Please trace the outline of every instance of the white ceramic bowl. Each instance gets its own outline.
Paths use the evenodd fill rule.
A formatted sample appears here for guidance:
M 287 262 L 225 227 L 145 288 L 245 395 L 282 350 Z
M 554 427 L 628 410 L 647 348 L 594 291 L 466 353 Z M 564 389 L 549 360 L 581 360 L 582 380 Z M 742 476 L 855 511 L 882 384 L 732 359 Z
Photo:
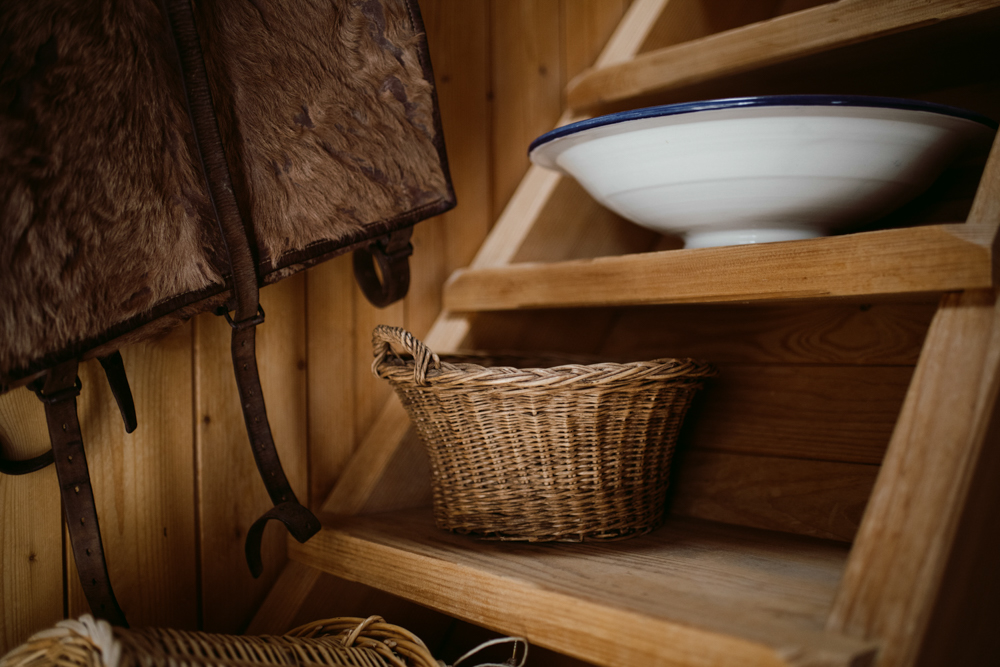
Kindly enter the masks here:
M 572 175 L 596 200 L 627 219 L 662 233 L 682 234 L 688 248 L 810 238 L 874 220 L 894 210 L 928 188 L 950 162 L 974 144 L 989 145 L 998 124 L 973 112 L 918 101 L 886 98 L 806 95 L 728 99 L 670 105 L 606 115 L 560 127 L 536 139 L 528 150 L 532 162 Z

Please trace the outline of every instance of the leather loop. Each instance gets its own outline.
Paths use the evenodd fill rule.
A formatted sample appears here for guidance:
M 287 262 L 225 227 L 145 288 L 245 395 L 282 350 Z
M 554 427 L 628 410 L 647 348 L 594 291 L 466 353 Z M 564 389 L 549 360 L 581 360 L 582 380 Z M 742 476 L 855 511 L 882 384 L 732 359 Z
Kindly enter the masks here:
M 375 241 L 367 247 L 355 251 L 352 260 L 355 277 L 361 290 L 372 305 L 381 308 L 385 307 L 404 297 L 408 290 L 410 279 L 409 258 L 413 251 L 410 241 L 412 228 L 408 227 L 396 231 Z
M 120 351 L 116 351 L 104 357 L 100 357 L 99 360 L 107 378 L 109 385 L 114 396 L 124 423 L 126 432 L 131 434 L 137 427 L 136 411 L 133 398 L 125 370 L 123 360 Z
M 289 501 L 278 504 L 255 521 L 248 531 L 245 544 L 245 555 L 253 578 L 259 577 L 263 570 L 261 555 L 262 536 L 266 523 L 271 520 L 281 521 L 292 535 L 298 542 L 303 543 L 317 533 L 321 526 L 319 521 L 311 512 L 295 501 Z
M 45 453 L 30 459 L 16 460 L 6 459 L 0 456 L 0 473 L 10 475 L 23 475 L 43 469 L 54 462 L 53 452 L 50 450 Z
M 242 327 L 234 326 L 232 330 L 232 359 L 246 427 L 255 461 L 272 503 L 286 508 L 278 513 L 289 530 L 300 541 L 305 541 L 319 530 L 320 522 L 309 510 L 300 505 L 282 468 L 273 439 L 266 413 L 266 407 L 261 388 L 255 352 L 255 327 Z M 251 534 L 248 532 L 246 550 L 251 571 L 259 573 L 259 535 L 256 545 L 251 544 Z M 273 509 L 258 520 L 264 520 L 273 513 Z M 250 553 L 256 553 L 256 562 L 250 559 Z M 290 505 L 297 506 L 295 510 L 287 509 Z
M 116 625 L 127 627 L 127 621 L 113 591 L 107 569 L 96 509 L 77 411 L 76 398 L 80 390 L 80 381 L 76 374 L 78 362 L 73 359 L 50 370 L 42 386 L 36 388 L 36 393 L 43 402 L 57 476 L 61 491 L 65 519 L 81 583 L 88 602 L 94 615 Z
M 220 314 L 224 316 L 231 328 L 236 329 L 241 329 L 249 327 L 254 327 L 265 322 L 265 313 L 261 305 L 259 303 L 258 306 L 257 315 L 249 319 L 237 322 L 232 317 L 226 309 L 220 310 Z

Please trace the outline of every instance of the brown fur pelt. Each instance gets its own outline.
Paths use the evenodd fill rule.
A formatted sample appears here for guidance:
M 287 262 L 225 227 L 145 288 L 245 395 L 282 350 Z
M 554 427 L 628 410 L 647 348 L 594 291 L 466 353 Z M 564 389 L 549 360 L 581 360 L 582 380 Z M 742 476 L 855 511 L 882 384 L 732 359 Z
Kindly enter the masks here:
M 153 0 L 42 0 L 0 5 L 0 379 L 2 384 L 106 342 L 224 291 L 229 270 L 197 156 L 174 51 L 159 5 Z M 216 0 L 196 5 L 199 30 L 232 179 L 263 283 L 331 252 L 450 206 L 452 198 L 427 66 L 419 49 L 419 23 L 404 0 L 346 0 L 310 1 Z

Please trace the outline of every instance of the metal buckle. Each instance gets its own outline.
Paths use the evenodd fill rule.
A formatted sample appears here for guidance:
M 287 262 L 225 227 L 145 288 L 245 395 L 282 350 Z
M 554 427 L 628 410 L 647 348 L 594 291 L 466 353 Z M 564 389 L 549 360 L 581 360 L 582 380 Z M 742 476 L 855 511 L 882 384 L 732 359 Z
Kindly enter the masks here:
M 73 386 L 65 388 L 49 394 L 45 394 L 42 392 L 45 382 L 45 377 L 39 379 L 27 386 L 36 394 L 39 399 L 48 404 L 52 404 L 77 397 L 80 393 L 82 388 L 82 384 L 78 375 Z
M 249 327 L 256 326 L 264 322 L 265 318 L 265 314 L 262 306 L 258 303 L 257 316 L 239 322 L 235 322 L 230 315 L 228 310 L 221 311 L 221 313 L 226 319 L 230 326 L 234 329 L 244 329 Z

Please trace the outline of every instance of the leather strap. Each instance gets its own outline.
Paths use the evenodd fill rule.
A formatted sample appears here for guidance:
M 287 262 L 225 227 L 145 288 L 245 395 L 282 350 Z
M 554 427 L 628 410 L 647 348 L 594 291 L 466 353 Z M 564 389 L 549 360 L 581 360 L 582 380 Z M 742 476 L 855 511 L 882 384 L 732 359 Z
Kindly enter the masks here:
M 404 297 L 408 290 L 410 279 L 409 258 L 413 251 L 411 241 L 412 227 L 407 227 L 395 231 L 378 239 L 367 247 L 355 251 L 352 258 L 354 273 L 359 286 L 366 297 L 373 305 L 380 308 L 385 307 Z
M 236 201 L 212 99 L 207 72 L 190 0 L 162 0 L 164 11 L 168 18 L 180 61 L 187 106 L 213 209 L 222 234 L 232 272 L 232 286 L 236 302 L 236 320 L 241 321 L 256 317 L 259 300 L 257 278 L 246 230 Z
M 235 374 L 247 431 L 256 464 L 273 503 L 296 505 L 298 510 L 281 512 L 283 522 L 298 541 L 303 542 L 320 530 L 320 522 L 309 510 L 300 505 L 283 471 L 270 431 L 258 373 L 255 352 L 255 327 L 265 319 L 259 303 L 259 290 L 254 260 L 246 230 L 235 196 L 210 91 L 207 73 L 190 0 L 161 0 L 173 34 L 180 60 L 188 107 L 211 200 L 224 242 L 231 270 L 235 317 L 223 312 L 233 329 L 232 354 Z M 247 535 L 246 549 L 248 564 L 255 578 L 261 573 L 260 534 Z M 256 523 L 267 523 L 267 514 Z
M 50 370 L 45 380 L 32 386 L 38 396 L 44 402 L 46 418 L 67 527 L 81 583 L 86 597 L 94 615 L 119 626 L 128 627 L 125 615 L 118 603 L 109 579 L 89 472 L 78 419 L 76 399 L 80 391 L 76 360 L 71 360 Z
M 110 355 L 99 359 L 103 367 L 125 423 L 126 433 L 132 433 L 137 426 L 135 408 L 120 352 L 116 351 Z M 0 457 L 0 473 L 11 475 L 24 475 L 42 469 L 53 463 L 54 459 L 53 452 L 50 450 L 40 455 L 26 460 L 13 460 Z
M 114 396 L 124 423 L 126 432 L 131 434 L 137 427 L 137 422 L 135 406 L 125 370 L 123 359 L 119 350 L 109 355 L 99 358 L 112 392 Z

